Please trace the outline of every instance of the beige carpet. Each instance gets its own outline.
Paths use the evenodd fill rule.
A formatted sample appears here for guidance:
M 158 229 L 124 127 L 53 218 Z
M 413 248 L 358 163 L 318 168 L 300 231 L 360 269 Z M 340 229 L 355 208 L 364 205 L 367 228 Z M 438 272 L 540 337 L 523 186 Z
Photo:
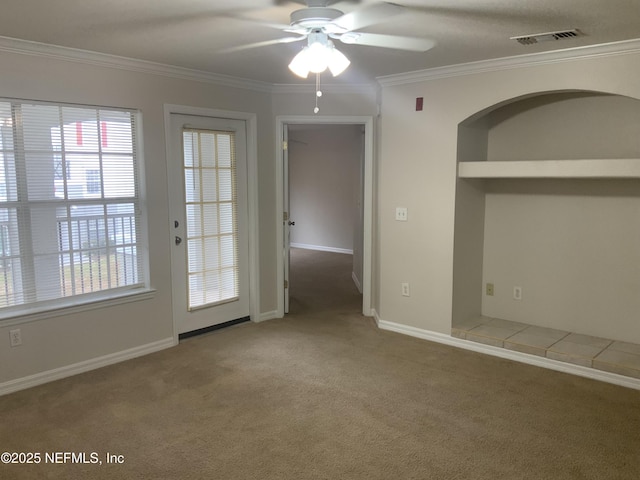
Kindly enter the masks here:
M 287 318 L 256 324 L 243 324 L 184 341 L 176 348 L 0 398 L 0 452 L 96 452 L 103 464 L 46 464 L 34 465 L 0 465 L 0 478 L 133 479 L 474 479 L 640 479 L 640 392 L 377 330 L 373 321 L 358 314 L 361 300 L 350 279 L 350 256 L 295 250 L 292 277 L 292 312 Z M 106 452 L 124 455 L 124 464 L 104 464 Z

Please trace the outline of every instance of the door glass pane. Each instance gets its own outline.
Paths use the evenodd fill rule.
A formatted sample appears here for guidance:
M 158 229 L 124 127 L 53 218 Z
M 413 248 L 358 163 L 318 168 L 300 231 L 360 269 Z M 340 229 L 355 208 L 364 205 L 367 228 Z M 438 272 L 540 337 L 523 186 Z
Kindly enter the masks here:
M 239 295 L 237 251 L 238 247 L 235 156 L 234 145 L 234 133 L 207 130 L 187 129 L 183 130 L 185 197 L 187 242 L 188 310 L 238 300 Z
M 219 172 L 220 182 L 219 200 L 224 201 L 232 201 L 233 189 L 233 185 L 231 181 L 232 171 L 229 169 L 224 169 Z
M 204 226 L 204 233 L 206 236 L 215 235 L 219 233 L 218 222 L 218 206 L 214 204 L 208 204 L 203 206 L 202 213 L 204 219 L 205 217 Z
M 219 230 L 221 234 L 226 234 L 233 233 L 235 226 L 234 217 L 233 219 L 234 204 L 228 203 L 220 203 L 219 207 L 220 213 L 220 218 L 218 224 Z

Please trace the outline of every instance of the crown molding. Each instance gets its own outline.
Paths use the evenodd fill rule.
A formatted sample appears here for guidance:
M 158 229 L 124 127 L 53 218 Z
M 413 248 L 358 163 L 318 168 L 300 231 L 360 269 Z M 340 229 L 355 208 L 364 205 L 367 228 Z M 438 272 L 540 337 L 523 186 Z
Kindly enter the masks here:
M 43 57 L 103 67 L 112 68 L 201 82 L 270 93 L 315 93 L 315 84 L 276 84 L 181 67 L 80 49 L 0 36 L 0 51 L 11 53 Z M 322 90 L 328 93 L 338 94 L 342 93 L 349 94 L 362 93 L 375 94 L 377 88 L 376 84 L 322 84 Z
M 404 73 L 378 77 L 376 79 L 380 85 L 384 87 L 422 82 L 431 80 L 511 69 L 532 66 L 537 66 L 584 59 L 640 53 L 640 39 L 629 40 L 589 46 L 576 47 L 548 52 L 544 52 L 487 60 L 434 68 Z
M 112 68 L 219 85 L 269 93 L 307 93 L 315 91 L 315 84 L 276 84 L 159 63 L 80 49 L 0 36 L 0 51 L 17 54 L 37 56 L 103 67 Z M 535 66 L 590 58 L 640 53 L 640 38 L 624 41 L 515 56 L 440 67 L 392 75 L 377 77 L 377 83 L 382 87 L 415 83 L 431 80 L 530 66 Z M 327 93 L 340 94 L 349 94 L 364 93 L 374 96 L 378 87 L 374 84 L 324 84 L 321 89 Z
M 24 40 L 8 37 L 0 36 L 0 51 L 4 52 L 50 58 L 109 68 L 113 68 L 174 78 L 196 81 L 243 89 L 265 92 L 271 92 L 273 86 L 269 83 L 180 67 L 142 60 L 91 51 Z

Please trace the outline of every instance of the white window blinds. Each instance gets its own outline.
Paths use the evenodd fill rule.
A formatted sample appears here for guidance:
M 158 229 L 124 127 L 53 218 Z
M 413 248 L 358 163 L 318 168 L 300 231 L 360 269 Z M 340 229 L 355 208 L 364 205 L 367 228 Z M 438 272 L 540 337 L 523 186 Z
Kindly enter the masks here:
M 127 289 L 143 287 L 145 282 L 146 249 L 142 243 L 140 198 L 139 200 L 136 112 L 126 110 L 0 100 L 0 315 L 5 316 L 17 307 L 41 304 L 45 307 L 80 302 L 79 295 L 84 300 Z
M 188 310 L 236 300 L 239 294 L 238 269 L 238 244 L 235 147 L 234 132 L 222 132 L 205 130 L 185 129 L 183 133 L 185 196 L 187 239 L 188 283 Z

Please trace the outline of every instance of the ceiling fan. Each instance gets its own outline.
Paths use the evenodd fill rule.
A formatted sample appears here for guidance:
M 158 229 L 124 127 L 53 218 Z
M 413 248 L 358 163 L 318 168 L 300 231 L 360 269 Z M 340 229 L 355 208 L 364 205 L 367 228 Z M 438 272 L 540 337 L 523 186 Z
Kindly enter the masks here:
M 306 78 L 309 72 L 318 73 L 328 68 L 334 76 L 340 74 L 351 62 L 334 47 L 333 39 L 345 44 L 362 45 L 418 52 L 425 52 L 436 44 L 431 39 L 364 32 L 360 31 L 369 26 L 382 23 L 391 17 L 398 15 L 406 11 L 405 7 L 393 3 L 383 2 L 364 7 L 345 14 L 341 10 L 330 7 L 328 0 L 306 0 L 307 7 L 291 12 L 289 25 L 269 25 L 293 35 L 234 47 L 225 51 L 236 51 L 282 43 L 289 43 L 307 40 L 307 46 L 294 58 L 289 67 L 296 75 Z

